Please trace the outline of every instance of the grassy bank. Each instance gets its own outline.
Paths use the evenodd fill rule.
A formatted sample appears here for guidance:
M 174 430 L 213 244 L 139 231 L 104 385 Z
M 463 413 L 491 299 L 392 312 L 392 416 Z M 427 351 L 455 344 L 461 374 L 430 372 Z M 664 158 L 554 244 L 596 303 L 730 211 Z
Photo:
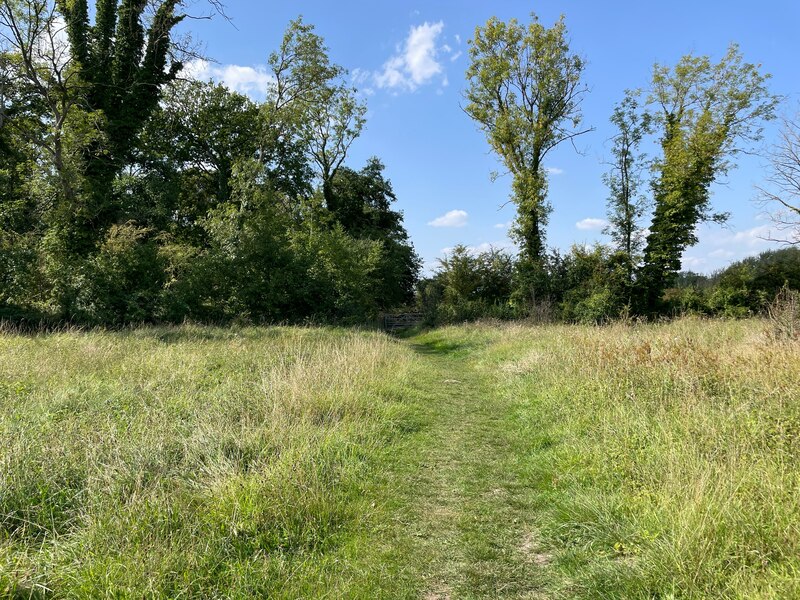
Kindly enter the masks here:
M 398 588 L 391 569 L 366 566 L 373 555 L 362 550 L 368 531 L 383 519 L 378 492 L 370 489 L 381 455 L 396 437 L 413 424 L 402 393 L 411 358 L 409 350 L 382 335 L 334 330 L 276 328 L 231 330 L 186 327 L 110 333 L 65 333 L 40 336 L 0 336 L 0 596 L 52 595 L 58 597 L 188 597 L 370 597 L 377 590 Z

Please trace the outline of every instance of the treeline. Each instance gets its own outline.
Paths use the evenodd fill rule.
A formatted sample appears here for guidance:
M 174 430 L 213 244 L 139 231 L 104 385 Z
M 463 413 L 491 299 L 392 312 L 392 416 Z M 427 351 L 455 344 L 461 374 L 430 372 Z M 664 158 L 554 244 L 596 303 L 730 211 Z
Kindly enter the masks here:
M 345 164 L 349 149 L 364 127 L 366 107 L 347 82 L 345 69 L 330 62 L 324 42 L 302 19 L 292 22 L 268 61 L 272 77 L 264 102 L 257 103 L 220 85 L 182 78 L 187 57 L 175 33 L 182 4 L 173 0 L 146 3 L 130 0 L 98 0 L 91 19 L 86 0 L 47 2 L 0 0 L 0 150 L 0 318 L 22 321 L 65 321 L 90 324 L 245 320 L 253 322 L 362 321 L 383 310 L 412 302 L 420 263 L 394 204 L 396 198 L 378 157 L 357 168 Z
M 719 62 L 689 54 L 672 67 L 656 64 L 647 90 L 626 91 L 610 117 L 615 130 L 606 182 L 609 245 L 559 252 L 546 248 L 546 228 L 551 210 L 545 161 L 552 150 L 592 130 L 582 125 L 584 59 L 570 51 L 564 17 L 551 27 L 490 19 L 471 39 L 465 107 L 510 175 L 517 216 L 512 231 L 521 249 L 517 257 L 494 251 L 475 255 L 459 245 L 433 277 L 418 282 L 420 266 L 379 157 L 357 166 L 347 164 L 348 152 L 365 125 L 366 107 L 341 66 L 331 63 L 324 41 L 301 19 L 291 22 L 276 50 L 267 57 L 271 80 L 260 103 L 217 84 L 191 80 L 183 64 L 195 56 L 174 30 L 185 17 L 180 0 L 97 0 L 92 12 L 86 0 L 0 0 L 0 320 L 110 324 L 193 320 L 208 322 L 363 322 L 379 313 L 417 303 L 434 323 L 489 316 L 537 317 L 597 322 L 629 315 L 654 316 L 689 310 L 711 314 L 748 314 L 762 309 L 778 278 L 766 284 L 749 262 L 710 279 L 680 274 L 683 251 L 695 244 L 699 224 L 725 221 L 730 215 L 712 210 L 711 186 L 734 165 L 737 155 L 760 139 L 763 122 L 773 118 L 779 99 L 766 88 L 768 77 L 732 47 Z M 790 123 L 773 159 L 772 179 L 781 194 L 764 198 L 779 203 L 778 224 L 797 232 L 798 128 Z M 784 269 L 782 284 L 796 285 L 796 277 Z
M 536 305 L 518 301 L 515 293 L 526 274 L 517 258 L 499 248 L 475 253 L 465 246 L 458 246 L 442 261 L 434 275 L 419 282 L 418 309 L 423 312 L 428 324 L 451 323 L 485 318 L 551 320 L 598 324 L 636 316 L 633 310 L 626 255 L 602 245 L 589 247 L 575 246 L 565 255 L 553 250 L 545 255 L 543 284 L 538 287 L 542 297 Z M 673 285 L 665 290 L 661 303 L 663 317 L 689 314 L 722 317 L 744 317 L 766 314 L 774 305 L 776 297 L 784 290 L 800 290 L 800 247 L 771 250 L 737 262 L 711 275 L 680 271 Z
M 685 55 L 675 66 L 655 65 L 648 88 L 627 90 L 609 118 L 616 131 L 611 141 L 611 157 L 604 181 L 608 189 L 606 232 L 612 243 L 591 248 L 575 247 L 565 255 L 546 247 L 546 228 L 552 207 L 548 199 L 548 172 L 544 163 L 552 150 L 593 130 L 582 124 L 581 104 L 589 89 L 582 80 L 586 61 L 571 51 L 564 16 L 551 27 L 544 27 L 533 14 L 530 24 L 492 19 L 477 28 L 471 44 L 465 108 L 512 179 L 511 201 L 518 207 L 512 233 L 521 249 L 517 258 L 495 251 L 474 255 L 462 246 L 442 261 L 437 274 L 421 285 L 420 304 L 434 320 L 457 320 L 479 316 L 560 318 L 565 320 L 596 322 L 628 315 L 651 317 L 673 313 L 678 307 L 711 312 L 749 312 L 757 309 L 755 299 L 742 300 L 725 283 L 707 298 L 700 292 L 677 291 L 683 251 L 697 243 L 697 226 L 707 222 L 724 223 L 731 215 L 712 209 L 711 186 L 733 167 L 737 156 L 761 138 L 763 122 L 773 119 L 780 99 L 767 89 L 768 75 L 760 72 L 760 66 L 745 62 L 735 44 L 717 63 L 706 56 Z M 774 293 L 774 288 L 747 281 L 747 296 Z

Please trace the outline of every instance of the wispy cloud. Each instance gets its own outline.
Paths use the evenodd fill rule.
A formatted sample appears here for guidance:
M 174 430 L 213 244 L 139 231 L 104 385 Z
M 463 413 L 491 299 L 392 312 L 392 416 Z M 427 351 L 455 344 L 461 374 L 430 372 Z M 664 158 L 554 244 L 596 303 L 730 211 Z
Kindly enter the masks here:
M 510 240 L 505 240 L 490 242 L 484 242 L 479 244 L 466 246 L 467 251 L 472 255 L 475 256 L 481 253 L 495 250 L 509 252 L 513 254 L 517 251 L 517 246 Z M 441 250 L 441 254 L 445 256 L 451 254 L 455 247 L 446 247 Z
M 494 227 L 496 229 L 503 229 L 507 230 L 508 229 L 512 226 L 513 222 L 514 221 L 507 221 L 509 222 L 495 224 Z
M 547 173 L 556 176 L 564 174 L 566 172 L 562 169 L 557 167 L 546 167 L 545 169 Z
M 707 265 L 708 261 L 706 258 L 693 256 L 684 256 L 682 260 L 682 269 L 684 270 L 699 271 L 704 269 Z
M 425 22 L 421 25 L 412 27 L 403 45 L 399 47 L 397 53 L 384 63 L 382 70 L 375 75 L 375 83 L 378 87 L 399 90 L 412 91 L 429 82 L 435 77 L 443 72 L 443 66 L 438 60 L 439 48 L 437 48 L 437 40 L 444 28 L 444 23 L 440 21 L 436 23 Z
M 751 228 L 735 231 L 728 229 L 719 229 L 708 226 L 701 227 L 698 232 L 700 240 L 698 245 L 690 249 L 688 254 L 682 257 L 682 268 L 702 272 L 710 272 L 724 267 L 731 263 L 776 247 L 780 247 L 779 243 L 769 238 L 776 237 L 770 224 L 762 224 Z
M 218 65 L 202 59 L 198 59 L 187 63 L 183 71 L 183 75 L 198 80 L 205 81 L 212 80 L 223 84 L 231 90 L 259 99 L 264 97 L 269 86 L 275 81 L 264 65 L 250 66 L 245 66 L 233 64 Z
M 434 227 L 442 227 L 457 228 L 466 226 L 468 221 L 468 212 L 461 210 L 453 210 L 429 222 L 428 225 Z
M 604 219 L 600 218 L 585 218 L 574 225 L 580 230 L 590 231 L 597 230 L 601 230 L 608 225 L 608 221 Z

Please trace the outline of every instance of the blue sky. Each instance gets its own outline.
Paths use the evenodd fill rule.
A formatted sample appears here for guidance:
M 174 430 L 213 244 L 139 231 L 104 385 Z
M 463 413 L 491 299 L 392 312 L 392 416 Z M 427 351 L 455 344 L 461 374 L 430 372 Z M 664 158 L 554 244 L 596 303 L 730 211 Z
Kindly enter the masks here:
M 267 82 L 266 57 L 276 48 L 289 21 L 301 14 L 327 42 L 332 60 L 345 67 L 368 103 L 367 128 L 353 146 L 347 163 L 357 169 L 376 154 L 385 164 L 412 239 L 429 270 L 452 245 L 511 247 L 506 225 L 514 218 L 515 207 L 507 202 L 511 183 L 507 176 L 491 182 L 490 173 L 502 169 L 475 125 L 462 109 L 469 41 L 476 28 L 492 16 L 528 22 L 532 9 L 547 27 L 564 13 L 573 50 L 589 61 L 584 78 L 590 89 L 583 103 L 584 123 L 597 129 L 578 140 L 579 154 L 569 145 L 556 149 L 546 160 L 550 173 L 549 198 L 554 208 L 547 233 L 548 244 L 566 250 L 573 244 L 606 240 L 601 232 L 607 194 L 601 180 L 610 151 L 609 139 L 614 132 L 607 119 L 627 88 L 646 87 L 654 62 L 673 65 L 687 52 L 721 58 L 731 41 L 738 43 L 745 58 L 772 74 L 771 91 L 787 97 L 783 112 L 795 112 L 800 98 L 800 38 L 796 32 L 800 17 L 800 3 L 795 0 L 705 2 L 678 0 L 660 3 L 642 1 L 502 2 L 455 1 L 397 2 L 306 1 L 290 2 L 227 0 L 229 22 L 222 19 L 188 21 L 186 25 L 212 62 L 193 65 L 193 72 L 203 78 L 213 78 L 261 100 Z M 765 241 L 771 228 L 754 202 L 755 186 L 763 182 L 764 158 L 745 156 L 723 182 L 714 186 L 714 208 L 734 215 L 727 227 L 701 226 L 699 245 L 686 251 L 683 267 L 702 272 L 712 271 L 740 258 L 775 246 Z M 766 143 L 775 135 L 776 125 L 766 127 Z

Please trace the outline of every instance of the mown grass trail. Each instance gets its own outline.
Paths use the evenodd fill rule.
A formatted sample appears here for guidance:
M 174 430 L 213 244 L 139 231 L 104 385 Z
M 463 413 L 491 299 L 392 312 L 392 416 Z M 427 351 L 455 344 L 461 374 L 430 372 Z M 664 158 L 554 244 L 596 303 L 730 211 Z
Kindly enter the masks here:
M 770 340 L 763 322 L 714 322 L 687 320 L 665 325 L 594 328 L 579 327 L 469 326 L 441 329 L 411 340 L 431 368 L 428 381 L 420 384 L 430 392 L 431 426 L 421 447 L 426 449 L 409 500 L 414 507 L 413 529 L 420 538 L 414 552 L 430 598 L 800 598 L 800 345 Z
M 480 331 L 454 338 L 433 332 L 411 339 L 410 346 L 424 359 L 425 371 L 416 383 L 426 401 L 423 405 L 429 427 L 421 432 L 409 455 L 418 458 L 402 463 L 412 468 L 396 474 L 409 483 L 404 491 L 405 525 L 413 541 L 409 554 L 422 582 L 422 597 L 431 600 L 457 598 L 509 598 L 532 597 L 541 587 L 550 555 L 540 552 L 528 521 L 532 516 L 526 494 L 519 492 L 525 485 L 510 466 L 515 459 L 515 447 L 509 431 L 512 402 L 500 392 L 493 377 L 484 370 L 476 359 L 491 341 Z

